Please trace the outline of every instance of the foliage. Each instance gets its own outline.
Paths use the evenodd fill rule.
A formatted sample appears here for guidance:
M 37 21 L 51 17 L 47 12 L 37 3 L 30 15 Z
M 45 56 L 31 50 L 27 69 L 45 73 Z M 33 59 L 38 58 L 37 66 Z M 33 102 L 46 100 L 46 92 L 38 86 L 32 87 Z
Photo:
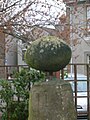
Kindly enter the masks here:
M 13 75 L 14 79 L 10 80 L 12 81 L 6 80 L 0 80 L 0 99 L 2 102 L 2 104 L 0 106 L 0 112 L 1 110 L 3 114 L 2 116 L 2 120 L 27 120 L 28 116 L 28 107 L 29 91 L 31 81 L 34 85 L 35 82 L 38 82 L 44 80 L 44 73 L 31 69 L 33 70 L 29 70 L 23 69 L 19 72 L 15 72 Z
M 50 26 L 56 29 L 54 31 L 54 36 L 57 31 L 57 35 L 61 38 L 67 40 L 70 34 L 71 33 L 75 34 L 75 38 L 74 37 L 70 39 L 74 39 L 76 42 L 78 39 L 83 38 L 84 40 L 84 35 L 82 35 L 82 32 L 87 33 L 86 27 L 84 28 L 83 29 L 83 25 L 87 24 L 87 23 L 89 20 L 90 19 L 86 20 L 83 18 L 85 17 L 79 18 L 79 16 L 84 14 L 83 12 L 83 8 L 86 7 L 86 3 L 84 0 L 84 4 L 82 3 L 83 1 L 80 1 L 82 4 L 81 8 L 78 9 L 79 1 L 74 1 L 73 4 L 69 4 L 72 2 L 69 3 L 69 0 L 42 0 L 44 1 L 40 0 L 14 0 L 16 1 L 10 0 L 7 3 L 7 0 L 1 0 L 0 3 L 0 32 L 11 35 L 14 37 L 16 37 L 25 41 L 28 42 L 28 40 L 32 41 L 38 38 L 38 36 L 40 37 L 43 32 L 42 31 L 42 30 L 49 31 L 49 30 L 43 28 L 43 27 Z M 42 28 L 38 30 L 37 29 L 37 28 Z M 74 41 L 73 45 L 73 47 L 75 43 Z M 57 26 L 58 24 L 58 28 Z M 77 40 L 76 39 L 77 36 Z M 77 14 L 78 13 L 80 14 Z M 71 16 L 72 15 L 74 16 Z M 77 22 L 74 22 L 75 21 Z M 53 35 L 53 32 L 52 33 Z
M 54 23 L 57 23 L 59 20 L 59 16 L 65 12 L 65 6 L 63 2 L 62 1 L 54 0 L 56 1 L 50 0 L 50 2 L 49 2 L 45 0 L 14 0 L 16 1 L 10 0 L 7 3 L 7 0 L 5 0 L 0 2 L 0 15 L 1 21 L 0 28 L 2 28 L 2 31 L 0 32 L 4 32 L 6 34 L 12 35 L 14 37 L 21 39 L 25 41 L 31 40 L 31 41 L 36 39 L 38 36 L 42 34 L 42 32 L 38 32 L 43 30 L 40 30 L 39 29 L 37 33 L 33 31 L 36 27 L 41 28 L 42 26 L 46 26 L 46 25 L 50 24 L 54 26 Z M 55 8 L 55 12 L 54 10 Z M 13 10 L 13 14 L 12 12 Z

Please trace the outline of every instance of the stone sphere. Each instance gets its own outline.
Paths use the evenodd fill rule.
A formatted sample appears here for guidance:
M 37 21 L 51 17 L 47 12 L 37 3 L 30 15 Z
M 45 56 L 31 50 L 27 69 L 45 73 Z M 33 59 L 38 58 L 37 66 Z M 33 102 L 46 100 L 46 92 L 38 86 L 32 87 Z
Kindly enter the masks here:
M 46 36 L 42 37 L 34 41 L 27 50 L 25 54 L 25 60 L 28 65 L 33 68 L 38 70 L 52 72 L 59 71 L 59 70 L 64 68 L 69 62 L 71 58 L 71 50 L 69 46 L 63 40 L 57 37 L 53 36 Z

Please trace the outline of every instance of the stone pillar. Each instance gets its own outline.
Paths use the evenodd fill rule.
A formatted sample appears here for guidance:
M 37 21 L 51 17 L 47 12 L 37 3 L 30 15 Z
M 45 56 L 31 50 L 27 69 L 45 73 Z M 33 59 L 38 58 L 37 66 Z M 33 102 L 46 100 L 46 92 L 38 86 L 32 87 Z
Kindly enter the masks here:
M 33 86 L 31 90 L 30 97 L 29 106 L 30 104 L 29 109 L 29 116 L 28 120 L 77 120 L 75 106 L 74 108 L 73 96 L 72 92 L 71 85 L 63 80 L 57 80 L 53 81 L 52 79 L 52 81 L 40 83 L 36 85 Z

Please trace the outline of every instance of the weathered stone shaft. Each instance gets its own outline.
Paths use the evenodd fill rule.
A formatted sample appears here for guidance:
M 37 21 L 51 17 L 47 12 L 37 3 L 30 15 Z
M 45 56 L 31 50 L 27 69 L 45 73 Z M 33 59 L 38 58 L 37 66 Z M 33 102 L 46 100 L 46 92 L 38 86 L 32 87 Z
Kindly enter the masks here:
M 72 91 L 70 84 L 62 80 L 55 80 L 57 81 L 52 81 L 38 84 L 38 85 L 33 86 L 32 91 L 31 89 L 30 106 L 30 112 L 29 116 L 30 115 L 28 120 L 74 120 L 78 119 L 76 117 L 76 113 L 73 100 Z

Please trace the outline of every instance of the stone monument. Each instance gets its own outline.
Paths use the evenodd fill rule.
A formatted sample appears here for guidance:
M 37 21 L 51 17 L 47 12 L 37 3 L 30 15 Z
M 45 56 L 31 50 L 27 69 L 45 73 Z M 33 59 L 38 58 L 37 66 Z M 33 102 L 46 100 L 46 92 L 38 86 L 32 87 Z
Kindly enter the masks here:
M 53 75 L 47 82 L 42 82 L 34 85 L 31 90 L 30 92 L 29 107 L 29 116 L 28 120 L 75 120 L 77 119 L 76 112 L 73 100 L 73 92 L 70 84 L 63 80 L 59 79 L 53 79 Z M 31 46 L 27 49 L 25 56 L 26 63 L 31 67 L 35 69 L 47 72 L 49 72 L 51 77 L 53 72 L 58 71 L 64 68 L 69 62 L 71 58 L 71 50 L 70 48 L 64 41 L 57 37 L 53 36 L 45 36 L 38 39 L 36 41 L 32 42 Z

